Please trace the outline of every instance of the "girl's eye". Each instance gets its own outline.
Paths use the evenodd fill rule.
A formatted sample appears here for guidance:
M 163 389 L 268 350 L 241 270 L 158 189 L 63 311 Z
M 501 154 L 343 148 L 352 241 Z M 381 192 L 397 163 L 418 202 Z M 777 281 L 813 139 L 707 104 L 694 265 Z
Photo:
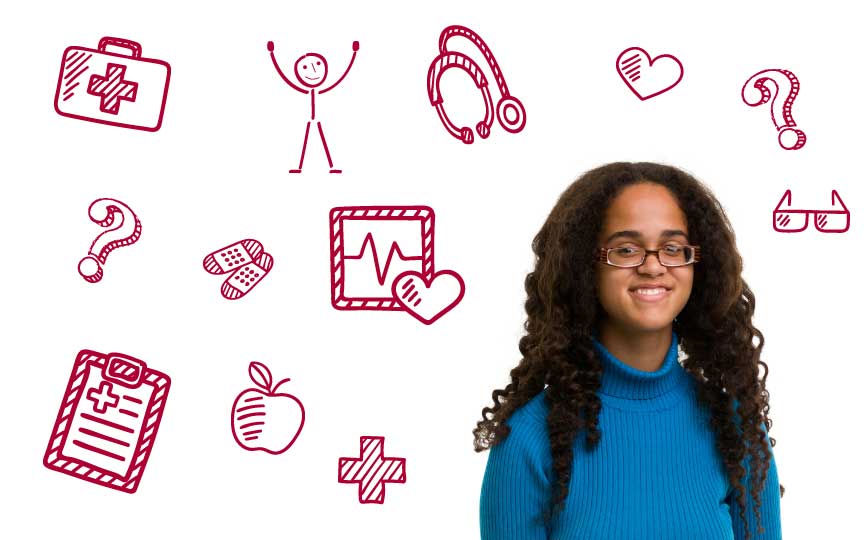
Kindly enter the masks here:
M 681 247 L 683 246 L 672 245 L 668 245 L 664 247 L 665 251 L 670 254 L 677 254 L 681 252 L 683 248 Z

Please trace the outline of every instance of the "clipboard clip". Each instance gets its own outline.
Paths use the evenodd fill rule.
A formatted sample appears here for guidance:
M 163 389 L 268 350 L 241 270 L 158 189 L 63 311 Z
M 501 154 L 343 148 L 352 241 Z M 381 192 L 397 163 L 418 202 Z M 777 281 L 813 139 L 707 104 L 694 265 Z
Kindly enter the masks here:
M 130 356 L 118 353 L 110 353 L 108 356 L 108 362 L 106 367 L 103 372 L 103 378 L 130 388 L 136 388 L 140 386 L 146 373 L 146 363 L 140 360 Z

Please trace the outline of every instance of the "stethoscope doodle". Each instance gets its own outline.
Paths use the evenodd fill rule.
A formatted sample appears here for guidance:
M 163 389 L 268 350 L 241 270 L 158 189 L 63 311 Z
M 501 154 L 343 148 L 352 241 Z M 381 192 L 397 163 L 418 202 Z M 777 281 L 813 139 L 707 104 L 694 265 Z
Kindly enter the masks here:
M 435 107 L 442 123 L 449 133 L 466 144 L 471 144 L 475 138 L 470 127 L 458 127 L 447 116 L 439 86 L 440 79 L 444 72 L 451 68 L 456 67 L 468 73 L 482 93 L 485 105 L 485 115 L 483 120 L 476 125 L 477 134 L 482 138 L 487 138 L 496 115 L 503 129 L 511 133 L 517 133 L 524 128 L 526 117 L 524 107 L 518 99 L 510 95 L 504 76 L 490 49 L 480 36 L 466 26 L 452 25 L 445 28 L 440 34 L 439 43 L 440 54 L 432 61 L 428 73 L 428 93 L 431 104 Z M 473 43 L 486 59 L 502 97 L 494 108 L 487 80 L 479 66 L 469 57 L 463 53 L 447 51 L 446 43 L 453 36 L 465 37 Z

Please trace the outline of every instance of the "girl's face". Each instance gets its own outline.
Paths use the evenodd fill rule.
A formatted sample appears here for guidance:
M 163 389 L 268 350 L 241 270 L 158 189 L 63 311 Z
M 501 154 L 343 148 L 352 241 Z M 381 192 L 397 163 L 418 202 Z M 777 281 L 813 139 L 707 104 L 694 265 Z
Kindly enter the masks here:
M 663 267 L 655 254 L 648 254 L 641 267 L 621 268 L 598 262 L 597 287 L 599 300 L 607 315 L 603 323 L 614 325 L 618 331 L 643 333 L 660 331 L 671 327 L 672 321 L 685 306 L 691 293 L 693 281 L 693 266 Z M 689 245 L 686 217 L 670 191 L 664 187 L 653 183 L 638 183 L 627 186 L 611 201 L 597 245 L 605 248 L 640 247 L 650 250 L 661 250 L 665 245 Z M 662 288 L 658 295 L 640 294 L 639 289 L 651 289 Z

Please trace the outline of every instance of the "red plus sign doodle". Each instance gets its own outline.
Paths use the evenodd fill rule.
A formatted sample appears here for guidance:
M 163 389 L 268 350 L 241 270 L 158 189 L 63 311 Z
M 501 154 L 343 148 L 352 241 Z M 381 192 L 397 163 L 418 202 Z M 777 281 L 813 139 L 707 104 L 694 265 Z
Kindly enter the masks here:
M 360 458 L 339 457 L 339 464 L 338 479 L 339 483 L 359 483 L 359 503 L 370 503 L 383 504 L 385 493 L 385 482 L 405 483 L 406 479 L 405 470 L 405 458 L 387 458 L 383 456 L 384 436 L 361 436 L 360 440 L 361 452 Z
M 112 387 L 111 382 L 103 381 L 97 390 L 96 388 L 91 388 L 87 394 L 87 399 L 93 402 L 93 408 L 96 413 L 105 413 L 108 407 L 116 407 L 118 403 L 119 397 L 118 395 L 111 393 Z
M 108 63 L 105 76 L 92 75 L 90 79 L 87 92 L 92 95 L 101 96 L 100 111 L 115 115 L 119 113 L 120 104 L 123 99 L 134 103 L 136 98 L 138 86 L 136 82 L 127 81 L 123 79 L 126 71 L 126 66 L 113 63 Z

